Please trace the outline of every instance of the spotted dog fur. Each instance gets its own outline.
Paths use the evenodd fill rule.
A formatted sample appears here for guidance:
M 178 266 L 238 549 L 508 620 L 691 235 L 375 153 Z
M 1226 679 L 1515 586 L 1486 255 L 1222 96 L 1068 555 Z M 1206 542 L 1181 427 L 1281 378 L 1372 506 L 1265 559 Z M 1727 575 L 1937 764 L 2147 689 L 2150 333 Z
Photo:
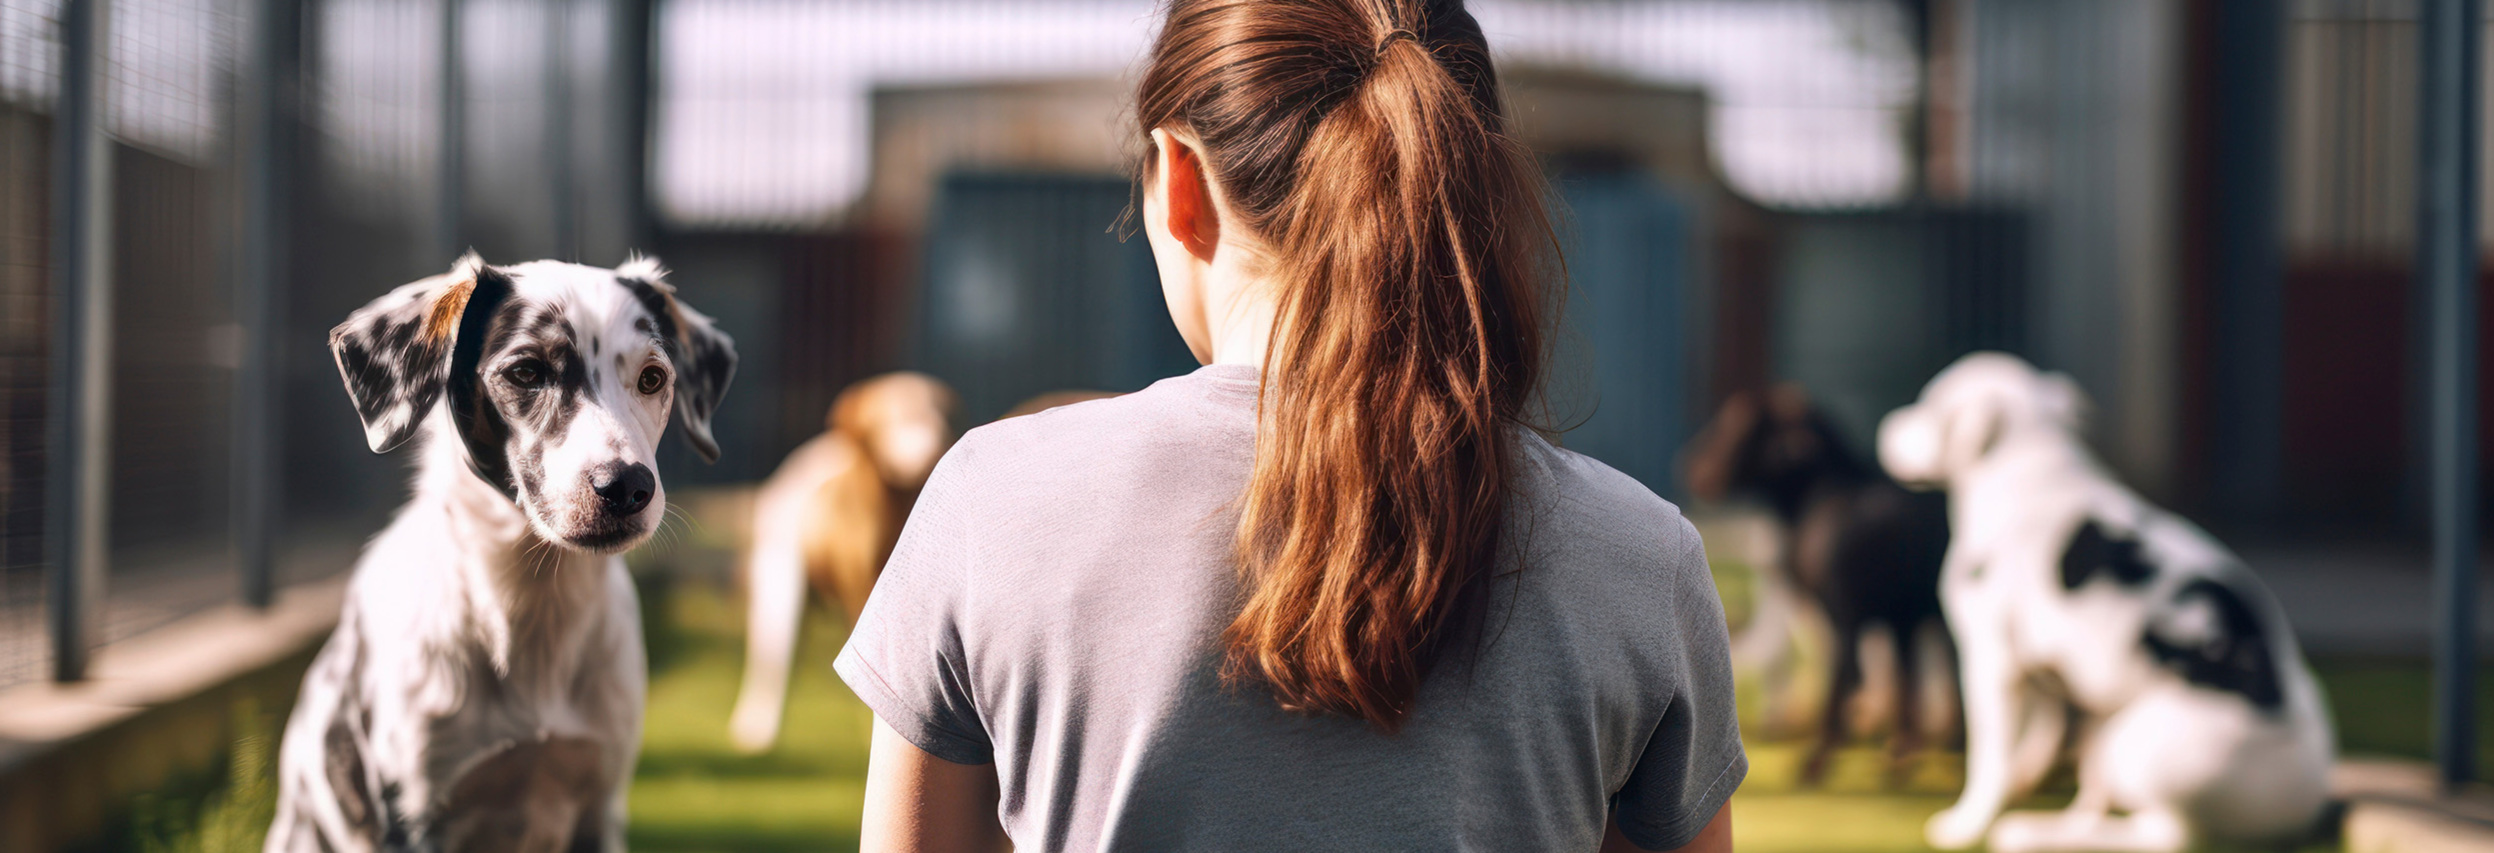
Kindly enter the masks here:
M 1881 462 L 1898 481 L 1946 488 L 1952 533 L 1941 576 L 1941 602 L 1959 651 L 1967 740 L 1966 784 L 1957 803 L 1930 819 L 1925 836 L 1935 848 L 1961 849 L 1985 842 L 1990 850 L 2178 851 L 2208 841 L 2266 844 L 2296 841 L 2311 830 L 2325 804 L 2334 746 L 2327 707 L 2281 610 L 2248 566 L 2207 533 L 2124 487 L 2093 457 L 2080 437 L 2085 398 L 2065 376 L 2046 374 L 2011 356 L 1978 352 L 1934 377 L 1917 402 L 1888 415 L 1879 433 Z M 2002 812 L 2049 771 L 2065 740 L 2067 706 L 2082 714 L 2077 798 L 2059 813 Z
M 279 812 L 266 842 L 269 851 L 620 851 L 625 785 L 637 756 L 646 674 L 637 599 L 618 555 L 648 537 L 663 517 L 666 494 L 655 472 L 655 447 L 673 411 L 687 440 L 708 460 L 718 455 L 708 422 L 734 371 L 734 347 L 708 318 L 679 302 L 656 261 L 636 259 L 612 270 L 545 261 L 495 268 L 470 254 L 447 273 L 398 288 L 355 313 L 331 334 L 332 352 L 373 451 L 387 451 L 419 438 L 414 495 L 358 562 L 338 627 L 308 673 L 281 747 Z

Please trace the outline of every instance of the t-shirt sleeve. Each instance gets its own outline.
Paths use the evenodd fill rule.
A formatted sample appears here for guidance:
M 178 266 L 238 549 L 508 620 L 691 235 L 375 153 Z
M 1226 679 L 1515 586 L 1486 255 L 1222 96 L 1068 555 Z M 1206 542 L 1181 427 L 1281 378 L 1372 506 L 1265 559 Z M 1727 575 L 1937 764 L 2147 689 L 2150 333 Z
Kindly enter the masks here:
M 1719 598 L 1708 571 L 1702 541 L 1685 519 L 1677 519 L 1680 556 L 1667 569 L 1668 613 L 1676 640 L 1665 710 L 1627 782 L 1613 797 L 1613 816 L 1626 839 L 1647 850 L 1671 850 L 1690 843 L 1745 779 L 1747 765 L 1738 727 L 1727 628 Z
M 976 492 L 964 480 L 971 465 L 969 441 L 950 450 L 931 473 L 848 640 L 833 664 L 836 672 L 882 721 L 922 750 L 942 760 L 960 764 L 990 764 L 993 747 L 976 706 L 962 632 L 974 553 L 963 503 Z

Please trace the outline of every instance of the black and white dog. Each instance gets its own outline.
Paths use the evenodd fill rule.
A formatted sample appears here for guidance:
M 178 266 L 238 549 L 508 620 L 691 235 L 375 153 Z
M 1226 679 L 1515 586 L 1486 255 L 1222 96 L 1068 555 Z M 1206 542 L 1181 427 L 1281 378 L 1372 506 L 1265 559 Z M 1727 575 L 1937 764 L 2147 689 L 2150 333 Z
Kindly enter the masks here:
M 401 287 L 356 312 L 330 335 L 333 355 L 376 453 L 422 437 L 413 498 L 365 552 L 352 579 L 340 624 L 307 675 L 280 752 L 280 796 L 267 850 L 621 850 L 625 785 L 638 755 L 646 673 L 636 594 L 619 555 L 648 537 L 664 518 L 665 494 L 652 465 L 671 408 L 702 457 L 718 455 L 708 424 L 736 364 L 730 340 L 676 298 L 655 261 L 637 259 L 613 270 L 546 261 L 491 268 L 471 253 L 448 273 Z
M 2277 841 L 2308 832 L 2325 805 L 2334 745 L 2327 707 L 2280 609 L 2249 568 L 2211 536 L 2122 486 L 2092 456 L 2078 436 L 2087 403 L 2073 382 L 2007 355 L 1980 352 L 1962 359 L 1932 379 L 1917 402 L 1887 415 L 1879 434 L 1880 461 L 1897 480 L 1947 488 L 1953 536 L 1941 580 L 1944 610 L 1959 649 L 1967 738 L 1967 774 L 1961 798 L 1928 822 L 1926 840 L 1943 849 L 1962 849 L 1988 839 L 1991 850 L 2178 851 L 2199 840 Z M 2000 814 L 2049 770 L 2062 745 L 2068 705 L 2084 714 L 2077 800 L 2063 813 Z

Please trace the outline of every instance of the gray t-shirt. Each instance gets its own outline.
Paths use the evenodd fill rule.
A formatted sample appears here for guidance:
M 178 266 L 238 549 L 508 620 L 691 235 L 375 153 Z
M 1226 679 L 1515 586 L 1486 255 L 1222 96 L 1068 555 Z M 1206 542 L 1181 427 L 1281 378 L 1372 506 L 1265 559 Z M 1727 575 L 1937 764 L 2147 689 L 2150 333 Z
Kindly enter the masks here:
M 1737 729 L 1724 619 L 1697 534 L 1673 506 L 1610 467 L 1529 436 L 1518 444 L 1524 462 L 1508 537 L 1524 558 L 1495 584 L 1475 652 L 1449 651 L 1426 679 L 1405 728 L 1387 736 L 1354 719 L 1286 713 L 1261 687 L 1222 684 L 1220 634 L 1237 612 L 1242 588 L 1230 552 L 1253 451 L 1257 372 L 1216 364 L 1120 398 L 1087 402 L 973 429 L 938 464 L 835 669 L 877 715 L 927 753 L 958 764 L 997 764 L 1001 823 L 1021 850 L 1595 850 L 1611 816 L 1639 846 L 1661 850 L 1686 844 L 1740 784 L 1747 768 Z

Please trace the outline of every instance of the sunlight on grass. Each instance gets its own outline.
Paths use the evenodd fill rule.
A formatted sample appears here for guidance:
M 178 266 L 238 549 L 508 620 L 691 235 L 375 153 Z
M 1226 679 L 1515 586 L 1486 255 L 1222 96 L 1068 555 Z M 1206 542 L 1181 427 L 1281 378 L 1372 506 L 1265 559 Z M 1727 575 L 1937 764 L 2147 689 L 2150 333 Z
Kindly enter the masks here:
M 742 617 L 736 597 L 709 585 L 689 583 L 650 592 L 665 628 L 653 625 L 653 667 L 642 757 L 631 792 L 630 842 L 634 849 L 652 851 L 753 851 L 855 849 L 871 715 L 829 670 L 844 633 L 838 619 L 817 611 L 809 617 L 804 643 L 797 658 L 786 722 L 777 748 L 760 756 L 743 756 L 730 746 L 725 729 L 742 672 Z
M 1936 753 L 1924 757 L 1908 784 L 1897 790 L 1882 789 L 1885 753 L 1875 747 L 1856 747 L 1842 751 L 1830 769 L 1825 786 L 1800 791 L 1793 783 L 1802 753 L 1801 743 L 1749 743 L 1750 776 L 1733 800 L 1736 847 L 1746 853 L 1876 853 L 1929 850 L 1920 840 L 1923 821 L 1952 802 L 1963 767 L 1954 754 Z
M 777 851 L 854 849 L 871 715 L 828 670 L 845 632 L 838 618 L 818 611 L 810 614 L 781 743 L 765 756 L 743 756 L 728 744 L 725 727 L 742 671 L 742 615 L 736 597 L 705 583 L 650 589 L 653 668 L 645 747 L 632 795 L 631 846 L 648 851 Z M 1734 800 L 1738 848 L 1746 853 L 1882 853 L 1930 850 L 1920 841 L 1923 822 L 1952 801 L 1962 780 L 1962 757 L 1936 750 L 1920 758 L 1903 787 L 1884 787 L 1885 753 L 1866 744 L 1840 751 L 1824 786 L 1803 791 L 1794 784 L 1802 746 L 1795 741 L 1750 742 L 1751 773 Z M 2066 771 L 2045 792 L 2019 804 L 2021 809 L 2058 809 L 2070 798 Z M 2366 683 L 2380 668 L 2323 668 L 2325 677 Z M 2327 853 L 2334 845 L 2304 847 L 2299 853 Z M 2365 728 L 2372 714 L 2360 713 L 2351 722 Z
M 786 726 L 777 749 L 758 757 L 739 754 L 728 743 L 725 729 L 743 667 L 741 600 L 716 583 L 642 577 L 652 668 L 644 747 L 631 795 L 630 846 L 643 851 L 805 851 L 855 849 L 871 716 L 828 669 L 845 633 L 838 617 L 813 613 L 798 657 Z M 1863 744 L 1841 751 L 1824 786 L 1804 791 L 1793 784 L 1802 746 L 1794 740 L 1751 741 L 1751 774 L 1734 800 L 1738 849 L 1750 853 L 1880 853 L 1927 850 L 1920 841 L 1922 823 L 1952 800 L 1962 777 L 1962 760 L 1954 752 L 1930 752 L 1900 788 L 1883 788 L 1884 755 Z M 113 834 L 81 849 L 107 851 L 254 849 L 274 798 L 267 758 L 283 710 L 251 708 L 236 713 L 235 746 L 213 771 L 186 777 L 123 805 Z M 2324 660 L 2316 666 L 2334 701 L 2343 744 L 2351 751 L 2422 756 L 2429 682 L 2421 660 Z M 2018 804 L 2021 809 L 2057 809 L 2070 795 L 2066 770 L 2047 793 Z M 2298 853 L 2328 853 L 2336 845 L 2315 845 Z M 2479 706 L 2494 718 L 2494 700 Z M 2494 669 L 2482 683 L 2494 688 Z

